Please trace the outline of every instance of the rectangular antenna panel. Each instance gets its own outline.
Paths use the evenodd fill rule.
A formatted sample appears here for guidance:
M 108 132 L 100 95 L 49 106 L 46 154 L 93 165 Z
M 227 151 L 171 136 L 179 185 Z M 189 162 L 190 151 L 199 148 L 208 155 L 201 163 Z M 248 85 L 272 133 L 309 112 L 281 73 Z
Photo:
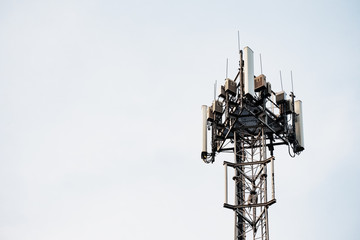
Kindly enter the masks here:
M 214 114 L 211 107 L 208 107 L 207 110 L 207 121 L 208 121 L 212 122 L 214 119 Z
M 254 82 L 255 86 L 255 91 L 257 92 L 261 91 L 261 90 L 266 88 L 266 76 L 262 74 L 260 75 L 259 76 L 255 78 Z
M 280 113 L 281 114 L 291 114 L 293 111 L 293 107 L 291 99 L 287 100 L 286 100 L 281 104 L 284 104 L 282 108 L 281 106 Z
M 255 95 L 254 90 L 254 61 L 253 52 L 249 47 L 245 47 L 244 50 L 244 92 L 246 96 L 247 94 L 253 96 Z
M 281 92 L 277 92 L 276 95 L 276 103 L 279 104 L 285 102 L 286 98 L 286 93 L 283 91 L 279 91 Z
M 202 156 L 204 156 L 203 152 L 207 153 L 207 113 L 208 107 L 206 105 L 202 105 Z
M 301 100 L 297 100 L 294 105 L 296 116 L 297 114 L 295 121 L 295 129 L 296 139 L 299 144 L 302 148 L 303 151 L 304 147 L 304 143 L 303 126 L 303 119 L 302 108 L 302 104 Z
M 227 78 L 225 82 L 225 91 L 229 92 L 230 94 L 235 95 L 236 93 L 236 82 L 228 78 Z
M 224 98 L 226 97 L 225 92 L 225 87 L 221 85 L 219 88 L 219 97 Z
M 272 95 L 271 84 L 272 83 L 268 82 L 266 84 L 265 95 L 266 97 L 270 97 Z
M 222 106 L 220 101 L 215 101 L 217 100 L 213 101 L 212 108 L 213 113 L 222 113 Z

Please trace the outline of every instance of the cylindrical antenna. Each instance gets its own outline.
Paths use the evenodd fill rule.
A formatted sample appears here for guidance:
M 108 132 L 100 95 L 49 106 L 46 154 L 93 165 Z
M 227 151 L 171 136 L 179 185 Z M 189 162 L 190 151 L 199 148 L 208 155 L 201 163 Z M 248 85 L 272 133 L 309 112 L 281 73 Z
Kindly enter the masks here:
M 281 87 L 281 88 L 283 92 L 283 87 L 282 78 L 281 69 L 280 71 L 280 75 Z
M 262 64 L 262 60 L 261 55 L 260 53 L 260 62 L 261 74 L 263 74 Z
M 217 84 L 217 80 L 215 80 L 214 87 L 214 102 L 216 99 L 216 90 Z
M 225 168 L 225 203 L 228 203 L 228 177 L 227 164 L 224 164 Z
M 226 80 L 228 77 L 228 57 L 226 60 Z
M 291 78 L 292 90 L 293 94 L 294 92 L 293 83 L 293 79 L 292 70 L 291 72 Z
M 206 105 L 202 105 L 202 154 L 201 152 L 202 159 L 204 159 L 205 160 L 207 156 L 207 109 L 208 107 Z
M 239 54 L 241 50 L 240 45 L 240 39 L 239 30 L 238 33 L 238 46 Z

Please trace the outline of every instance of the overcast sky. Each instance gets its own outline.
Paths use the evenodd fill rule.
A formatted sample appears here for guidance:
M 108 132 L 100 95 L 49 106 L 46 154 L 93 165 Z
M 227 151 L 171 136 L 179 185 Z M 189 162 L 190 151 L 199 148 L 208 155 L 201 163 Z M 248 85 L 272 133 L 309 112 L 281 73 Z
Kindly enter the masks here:
M 221 157 L 213 164 L 205 165 L 200 158 L 201 146 L 201 104 L 210 104 L 213 97 L 213 84 L 216 79 L 220 85 L 224 81 L 226 58 L 229 58 L 229 77 L 235 77 L 238 63 L 236 31 L 240 31 L 241 47 L 250 46 L 255 53 L 255 74 L 260 74 L 259 54 L 262 53 L 263 71 L 275 91 L 281 90 L 278 70 L 282 71 L 285 91 L 291 91 L 290 71 L 293 70 L 295 94 L 303 102 L 304 118 L 305 151 L 294 159 L 288 156 L 286 146 L 275 149 L 276 204 L 269 208 L 270 239 L 358 239 L 360 184 L 360 159 L 358 155 L 360 71 L 360 5 L 358 1 L 190 1 L 139 0 L 135 1 L 83 0 L 47 1 L 34 0 L 30 1 L 0 1 L 0 240 L 107 239 L 136 240 L 233 239 L 233 212 L 222 207 L 224 199 L 224 170 L 221 161 L 233 159 L 230 155 Z

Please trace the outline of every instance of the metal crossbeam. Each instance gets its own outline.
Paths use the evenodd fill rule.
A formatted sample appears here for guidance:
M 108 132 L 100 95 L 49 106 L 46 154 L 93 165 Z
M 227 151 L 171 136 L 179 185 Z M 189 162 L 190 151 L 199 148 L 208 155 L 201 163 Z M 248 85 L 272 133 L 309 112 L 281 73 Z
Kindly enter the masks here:
M 243 208 L 261 207 L 267 207 L 275 203 L 276 203 L 276 199 L 273 199 L 265 203 L 252 204 L 240 205 L 233 205 L 225 203 L 224 202 L 224 207 L 227 208 L 234 210 L 236 209 Z
M 259 165 L 268 163 L 272 160 L 276 158 L 275 157 L 271 157 L 267 159 L 262 161 L 249 162 L 235 163 L 224 161 L 224 165 L 226 165 L 232 167 L 236 167 L 248 165 Z

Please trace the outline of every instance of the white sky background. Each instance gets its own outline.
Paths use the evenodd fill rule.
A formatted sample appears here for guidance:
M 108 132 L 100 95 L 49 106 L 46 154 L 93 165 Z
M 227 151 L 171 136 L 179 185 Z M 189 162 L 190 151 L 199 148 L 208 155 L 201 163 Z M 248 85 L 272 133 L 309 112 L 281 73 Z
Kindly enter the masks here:
M 0 1 L 0 240 L 91 239 L 175 239 L 233 239 L 233 211 L 222 208 L 224 197 L 224 172 L 221 158 L 212 165 L 206 165 L 200 160 L 201 142 L 201 104 L 210 104 L 213 97 L 213 84 L 216 79 L 219 85 L 224 80 L 226 57 L 230 60 L 229 77 L 235 76 L 238 62 L 237 49 L 237 30 L 240 30 L 242 47 L 249 45 L 255 52 L 256 75 L 260 72 L 258 56 L 262 53 L 263 69 L 274 90 L 280 90 L 279 70 L 282 70 L 285 90 L 290 91 L 290 70 L 293 71 L 296 96 L 303 101 L 306 150 L 296 159 L 289 158 L 285 147 L 276 148 L 276 187 L 277 203 L 269 209 L 271 239 L 357 239 L 359 226 L 360 168 L 357 139 L 359 134 L 360 46 L 360 4 L 356 1 L 257 1 L 253 3 L 236 1 Z

